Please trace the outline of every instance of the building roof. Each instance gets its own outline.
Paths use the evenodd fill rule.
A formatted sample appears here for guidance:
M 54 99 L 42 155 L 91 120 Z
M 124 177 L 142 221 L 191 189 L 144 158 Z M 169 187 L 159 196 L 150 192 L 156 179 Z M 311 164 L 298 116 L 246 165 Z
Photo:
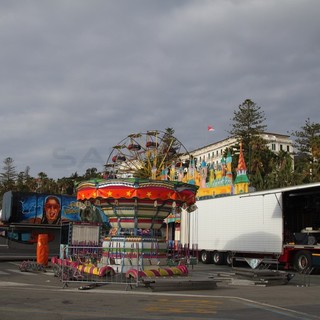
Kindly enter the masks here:
M 220 144 L 227 143 L 231 143 L 227 141 L 229 140 L 236 140 L 236 138 L 232 136 L 230 136 L 226 138 L 219 141 L 214 142 L 209 144 L 195 149 L 189 152 L 191 153 L 195 152 L 199 150 Z M 275 137 L 289 139 L 290 135 L 283 134 L 281 133 L 264 132 L 261 134 L 265 137 L 264 138 L 268 140 L 270 138 Z

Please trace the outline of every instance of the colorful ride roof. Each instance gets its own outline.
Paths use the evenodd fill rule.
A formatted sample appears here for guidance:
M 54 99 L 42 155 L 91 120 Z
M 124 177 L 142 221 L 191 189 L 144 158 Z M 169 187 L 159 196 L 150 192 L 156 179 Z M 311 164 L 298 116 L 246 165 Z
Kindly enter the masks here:
M 98 199 L 132 199 L 156 201 L 163 201 L 170 200 L 174 201 L 177 207 L 184 206 L 188 207 L 194 204 L 196 200 L 196 193 L 198 189 L 198 186 L 176 181 L 156 180 L 132 178 L 128 178 L 126 179 L 98 179 L 81 182 L 77 188 L 77 199 L 81 201 L 87 200 L 92 201 Z

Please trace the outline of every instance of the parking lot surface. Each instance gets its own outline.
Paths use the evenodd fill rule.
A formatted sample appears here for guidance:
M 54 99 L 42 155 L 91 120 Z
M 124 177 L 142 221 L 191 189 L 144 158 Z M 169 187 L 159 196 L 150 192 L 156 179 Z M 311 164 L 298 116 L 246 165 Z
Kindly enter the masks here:
M 39 271 L 21 272 L 19 268 L 20 260 L 0 260 L 0 296 L 2 303 L 0 307 L 0 319 L 20 319 L 27 316 L 34 320 L 41 319 L 106 319 L 253 319 L 320 319 L 320 275 L 316 274 L 309 276 L 297 274 L 285 285 L 256 285 L 249 281 L 232 283 L 225 277 L 233 274 L 233 269 L 227 266 L 205 265 L 200 263 L 190 268 L 188 278 L 183 279 L 201 283 L 206 279 L 209 283 L 216 282 L 215 286 L 200 287 L 195 285 L 187 287 L 179 286 L 179 279 L 166 279 L 170 284 L 159 290 L 155 287 L 155 291 L 146 286 L 129 286 L 121 284 L 106 283 L 102 285 L 93 286 L 86 290 L 78 290 L 89 283 L 70 282 L 66 287 L 57 276 L 56 278 L 49 265 L 46 272 Z M 162 281 L 155 279 L 155 283 Z M 222 274 L 223 278 L 218 277 Z

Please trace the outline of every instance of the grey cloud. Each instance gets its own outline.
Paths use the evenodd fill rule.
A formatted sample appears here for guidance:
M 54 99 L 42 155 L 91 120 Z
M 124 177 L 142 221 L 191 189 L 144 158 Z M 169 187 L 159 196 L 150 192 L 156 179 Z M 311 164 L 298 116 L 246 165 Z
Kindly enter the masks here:
M 224 0 L 208 1 L 128 1 L 31 1 L 21 2 L 1 2 L 0 7 L 0 63 L 2 71 L 0 75 L 0 123 L 2 132 L 0 144 L 2 158 L 11 156 L 21 171 L 28 165 L 34 175 L 42 171 L 55 178 L 69 175 L 74 172 L 83 173 L 86 167 L 96 166 L 101 171 L 100 160 L 107 157 L 111 148 L 130 133 L 171 127 L 176 130 L 176 136 L 190 150 L 226 137 L 234 111 L 246 98 L 250 98 L 265 110 L 269 130 L 281 133 L 299 129 L 308 117 L 318 123 L 320 47 L 318 39 L 320 4 L 317 0 L 228 1 Z M 209 134 L 206 129 L 209 123 L 215 127 L 215 132 Z

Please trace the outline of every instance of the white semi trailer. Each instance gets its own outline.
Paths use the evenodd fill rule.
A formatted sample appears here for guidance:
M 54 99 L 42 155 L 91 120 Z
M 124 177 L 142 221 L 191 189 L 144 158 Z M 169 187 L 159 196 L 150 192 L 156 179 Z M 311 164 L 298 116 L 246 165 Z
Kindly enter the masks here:
M 244 194 L 215 198 L 198 200 L 196 204 L 198 209 L 191 213 L 183 212 L 181 224 L 181 241 L 183 245 L 187 245 L 197 249 L 200 261 L 204 263 L 231 264 L 235 259 L 255 262 L 269 261 L 283 263 L 287 269 L 293 267 L 297 270 L 301 271 L 312 266 L 315 260 L 319 260 L 320 254 L 320 182 L 298 186 Z

